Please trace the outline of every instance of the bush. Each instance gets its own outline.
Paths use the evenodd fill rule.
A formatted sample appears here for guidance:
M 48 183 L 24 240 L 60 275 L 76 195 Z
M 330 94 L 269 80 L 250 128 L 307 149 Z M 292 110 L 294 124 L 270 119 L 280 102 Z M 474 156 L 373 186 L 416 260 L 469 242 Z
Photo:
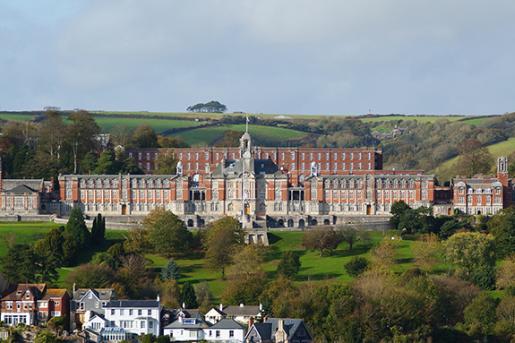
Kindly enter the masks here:
M 367 268 L 369 264 L 368 260 L 366 258 L 360 257 L 359 256 L 353 258 L 348 262 L 344 266 L 347 273 L 352 276 L 357 276 L 364 272 Z

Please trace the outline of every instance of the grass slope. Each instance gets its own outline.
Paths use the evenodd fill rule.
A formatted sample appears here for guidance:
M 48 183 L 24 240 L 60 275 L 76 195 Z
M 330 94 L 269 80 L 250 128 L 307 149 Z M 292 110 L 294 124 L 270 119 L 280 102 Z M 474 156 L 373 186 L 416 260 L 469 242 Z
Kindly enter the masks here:
M 496 158 L 499 156 L 505 156 L 509 155 L 515 151 L 515 137 L 512 137 L 507 140 L 494 144 L 487 146 L 488 151 Z M 441 164 L 431 172 L 435 174 L 442 180 L 446 180 L 456 175 L 453 169 L 459 157 L 455 157 L 446 161 Z
M 416 115 L 396 115 L 394 116 L 388 116 L 366 117 L 361 117 L 360 119 L 365 122 L 382 122 L 404 120 L 413 120 L 424 123 L 430 122 L 434 122 L 438 120 L 442 120 L 457 121 L 465 118 L 465 116 L 457 116 L 423 115 L 418 116 Z
M 238 131 L 243 133 L 245 130 L 245 124 L 235 124 L 233 125 L 217 126 L 190 130 L 179 133 L 176 135 L 181 138 L 190 145 L 208 145 L 222 137 L 225 131 L 230 130 Z M 250 133 L 254 139 L 260 142 L 264 142 L 270 144 L 279 144 L 284 142 L 285 140 L 302 138 L 307 135 L 305 132 L 284 128 L 264 126 L 260 125 L 252 125 L 249 129 Z

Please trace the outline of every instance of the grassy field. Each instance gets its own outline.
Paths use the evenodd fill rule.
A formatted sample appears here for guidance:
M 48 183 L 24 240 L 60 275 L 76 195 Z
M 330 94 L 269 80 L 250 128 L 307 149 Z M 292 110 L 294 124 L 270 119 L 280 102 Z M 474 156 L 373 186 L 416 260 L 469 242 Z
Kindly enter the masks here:
M 31 223 L 27 222 L 25 223 L 0 223 L 0 257 L 3 257 L 7 251 L 8 242 L 11 238 L 17 243 L 32 243 L 41 238 L 49 231 L 53 228 L 60 226 L 51 222 Z
M 361 117 L 360 119 L 365 122 L 384 122 L 388 121 L 409 120 L 413 120 L 424 123 L 430 122 L 434 122 L 438 120 L 443 120 L 443 119 L 451 121 L 457 121 L 465 118 L 465 116 L 451 116 L 429 115 L 425 116 L 409 115 L 403 116 L 405 115 L 397 115 L 393 116 L 389 116 L 367 117 Z
M 487 146 L 488 151 L 496 158 L 500 156 L 507 156 L 515 151 L 515 137 L 511 137 L 510 139 L 494 144 Z M 446 180 L 455 175 L 453 168 L 459 157 L 455 157 L 446 161 L 441 164 L 431 172 L 435 174 L 441 180 Z M 492 166 L 492 170 L 495 168 Z
M 171 120 L 151 118 L 146 119 L 136 118 L 126 118 L 106 117 L 98 116 L 94 118 L 98 124 L 104 132 L 110 132 L 114 127 L 119 126 L 124 126 L 133 129 L 143 124 L 149 125 L 151 127 L 157 132 L 159 133 L 169 129 L 189 127 L 194 127 L 203 124 L 203 122 L 197 122 L 193 120 Z
M 190 130 L 179 133 L 176 135 L 182 138 L 187 143 L 191 145 L 208 145 L 214 142 L 218 139 L 222 137 L 225 131 L 230 130 L 238 131 L 243 133 L 245 129 L 245 124 L 235 124 L 233 125 L 216 126 Z M 269 144 L 279 144 L 290 139 L 297 139 L 306 136 L 306 133 L 290 129 L 277 127 L 273 127 L 258 125 L 252 125 L 249 130 L 253 138 L 254 139 L 260 142 L 265 142 Z
M 300 284 L 307 281 L 316 282 L 349 282 L 353 278 L 344 271 L 344 264 L 355 256 L 370 257 L 370 249 L 383 239 L 383 234 L 379 232 L 371 232 L 371 242 L 366 243 L 358 242 L 350 252 L 346 243 L 341 243 L 332 256 L 323 257 L 316 251 L 309 251 L 302 247 L 303 232 L 274 231 L 269 234 L 271 241 L 267 261 L 263 266 L 269 277 L 273 277 L 282 254 L 286 251 L 297 251 L 301 257 L 301 269 L 295 280 Z M 200 258 L 196 259 L 176 259 L 181 272 L 180 282 L 188 281 L 192 283 L 207 282 L 217 301 L 223 291 L 226 281 L 221 279 L 221 273 L 207 268 L 205 259 Z M 396 241 L 397 264 L 393 267 L 396 272 L 402 272 L 413 266 L 413 255 L 411 248 L 413 241 Z M 155 255 L 146 255 L 154 268 L 161 268 L 165 266 L 167 261 L 165 258 Z

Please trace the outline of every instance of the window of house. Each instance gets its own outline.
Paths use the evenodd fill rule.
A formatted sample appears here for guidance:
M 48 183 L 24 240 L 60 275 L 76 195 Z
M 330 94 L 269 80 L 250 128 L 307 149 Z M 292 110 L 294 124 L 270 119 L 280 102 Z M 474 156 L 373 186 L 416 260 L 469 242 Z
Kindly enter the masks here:
M 138 311 L 138 315 L 142 316 L 140 315 L 142 315 L 142 311 L 140 308 Z
M 149 310 L 147 311 L 149 316 L 152 315 L 152 310 L 151 309 L 147 309 Z
M 234 337 L 234 332 L 235 331 L 231 330 L 229 332 L 229 337 Z
M 151 330 L 153 327 L 153 322 L 151 321 L 149 321 L 149 324 L 148 326 Z
M 115 309 L 111 309 L 111 315 L 115 315 Z
M 220 331 L 218 330 L 216 330 L 215 335 L 216 337 L 220 337 Z

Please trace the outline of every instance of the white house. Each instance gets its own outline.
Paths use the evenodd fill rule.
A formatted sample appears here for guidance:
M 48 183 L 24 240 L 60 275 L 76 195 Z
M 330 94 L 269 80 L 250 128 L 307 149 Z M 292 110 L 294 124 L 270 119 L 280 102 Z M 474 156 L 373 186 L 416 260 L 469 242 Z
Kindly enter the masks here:
M 100 314 L 93 314 L 85 324 L 84 322 L 83 328 L 92 330 L 98 333 L 104 328 L 109 326 L 109 321 L 104 318 L 105 317 Z
M 204 329 L 208 329 L 208 324 L 200 317 L 202 316 L 197 316 L 192 318 L 180 317 L 172 323 L 166 326 L 163 330 L 163 334 L 169 336 L 171 341 L 192 342 L 200 341 L 204 339 Z
M 231 305 L 227 306 L 220 304 L 218 308 L 211 308 L 205 315 L 206 321 L 211 324 L 215 324 L 225 318 L 232 319 L 239 323 L 244 325 L 248 325 L 251 320 L 261 319 L 263 313 L 263 309 L 261 304 L 257 306 L 240 304 L 239 306 L 235 306 Z
M 208 328 L 204 329 L 204 340 L 211 342 L 238 343 L 244 342 L 245 328 L 239 323 L 232 319 L 223 319 Z
M 160 332 L 160 319 L 161 305 L 160 307 L 159 296 L 157 300 L 113 300 L 108 302 L 104 307 L 105 313 L 105 318 L 109 323 L 109 327 L 115 327 L 122 328 L 128 333 L 137 335 L 146 334 L 152 334 L 158 336 Z

